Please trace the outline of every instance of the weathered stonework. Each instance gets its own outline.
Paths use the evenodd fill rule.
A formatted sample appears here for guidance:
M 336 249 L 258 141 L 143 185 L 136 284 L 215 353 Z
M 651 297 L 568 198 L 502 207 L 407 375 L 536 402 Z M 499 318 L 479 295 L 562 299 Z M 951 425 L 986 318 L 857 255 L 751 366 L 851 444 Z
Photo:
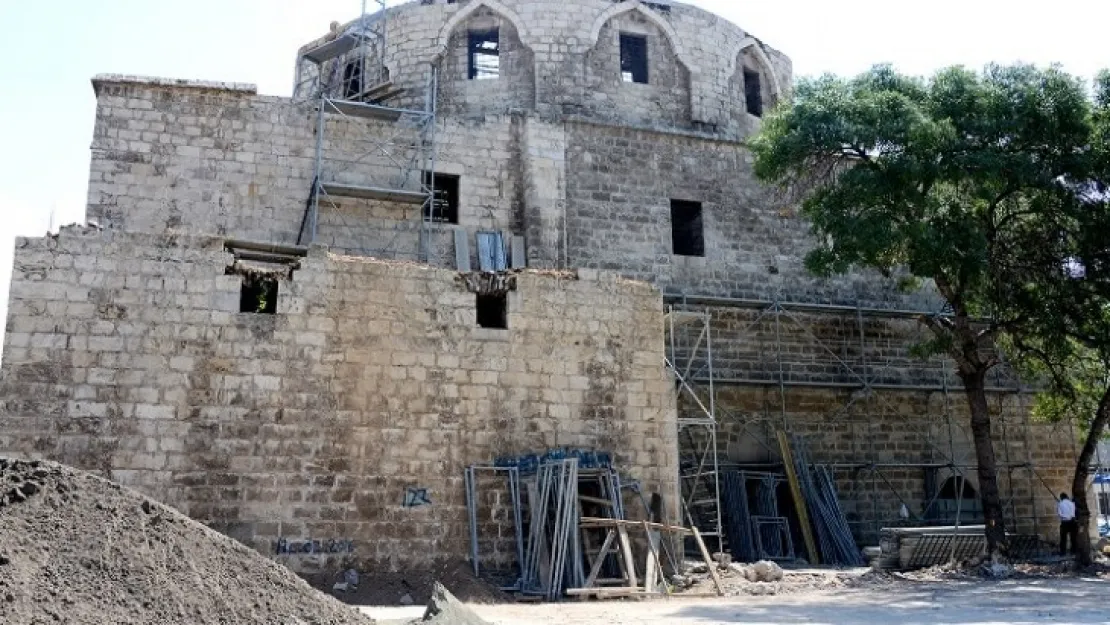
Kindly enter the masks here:
M 506 454 L 570 445 L 613 451 L 621 468 L 677 505 L 678 464 L 677 415 L 698 416 L 676 393 L 664 366 L 663 300 L 724 298 L 922 311 L 940 310 L 930 292 L 900 293 L 891 280 L 867 273 L 818 280 L 801 263 L 813 240 L 797 211 L 755 180 L 745 141 L 762 123 L 745 109 L 746 75 L 758 75 L 765 110 L 790 96 L 791 63 L 784 55 L 710 12 L 678 3 L 598 0 L 423 0 L 390 8 L 384 63 L 392 83 L 407 90 L 389 104 L 420 109 L 434 69 L 438 81 L 435 171 L 459 177 L 458 224 L 422 224 L 419 206 L 342 197 L 321 203 L 314 248 L 279 288 L 277 315 L 239 314 L 240 276 L 227 273 L 226 238 L 289 246 L 300 241 L 315 175 L 317 104 L 304 89 L 291 98 L 258 95 L 253 86 L 107 75 L 93 79 L 97 102 L 87 214 L 103 230 L 67 231 L 55 238 L 19 240 L 0 386 L 0 452 L 44 456 L 103 471 L 300 568 L 331 566 L 350 556 L 379 568 L 421 565 L 467 553 L 461 468 Z M 861 540 L 873 542 L 875 525 L 897 521 L 900 505 L 924 505 L 924 465 L 946 465 L 939 451 L 966 444 L 937 415 L 966 423 L 958 391 L 948 412 L 937 410 L 946 377 L 911 354 L 920 329 L 909 315 L 813 315 L 785 328 L 717 299 L 713 335 L 721 416 L 721 457 L 735 462 L 776 463 L 767 438 L 777 426 L 807 436 L 815 460 L 847 465 L 905 464 L 882 473 L 838 468 L 843 500 Z M 1065 490 L 1074 436 L 1028 425 L 1028 406 L 1019 402 L 996 424 L 1000 456 L 1031 468 L 1007 470 L 1002 487 L 1019 528 L 1045 531 L 1052 489 Z M 400 123 L 327 114 L 321 164 L 340 183 L 375 181 L 412 190 L 420 175 L 396 166 L 417 151 Z M 528 271 L 516 275 L 507 331 L 476 328 L 474 297 L 456 270 L 456 237 L 469 240 L 472 268 L 478 230 L 523 237 Z M 671 200 L 700 202 L 704 257 L 673 253 Z M 468 32 L 499 29 L 500 75 L 494 80 L 468 80 Z M 620 77 L 619 38 L 622 31 L 647 38 L 648 84 L 627 83 Z M 487 492 L 488 531 L 497 535 L 505 504 Z M 372 149 L 373 140 L 394 136 L 399 158 Z M 409 487 L 428 496 L 431 505 L 403 506 Z M 326 77 L 342 76 L 347 58 L 321 65 Z M 318 540 L 328 556 L 291 555 Z M 877 394 L 863 402 L 860 370 Z M 404 264 L 424 246 L 427 265 Z M 857 322 L 867 326 L 863 344 L 853 337 Z
M 561 446 L 612 451 L 618 464 L 650 492 L 661 492 L 675 502 L 677 451 L 673 395 L 662 368 L 661 297 L 652 287 L 594 273 L 517 273 L 510 297 L 507 331 L 475 327 L 475 298 L 458 273 L 423 266 L 332 255 L 317 247 L 280 286 L 276 314 L 238 313 L 242 277 L 224 273 L 233 260 L 220 239 L 90 231 L 19 240 L 0 386 L 0 450 L 53 459 L 101 472 L 154 496 L 264 552 L 274 554 L 279 540 L 352 540 L 357 561 L 373 568 L 427 565 L 464 556 L 468 544 L 462 482 L 464 466 Z M 425 488 L 431 505 L 404 507 L 407 488 Z M 334 564 L 301 556 L 290 564 L 299 567 Z

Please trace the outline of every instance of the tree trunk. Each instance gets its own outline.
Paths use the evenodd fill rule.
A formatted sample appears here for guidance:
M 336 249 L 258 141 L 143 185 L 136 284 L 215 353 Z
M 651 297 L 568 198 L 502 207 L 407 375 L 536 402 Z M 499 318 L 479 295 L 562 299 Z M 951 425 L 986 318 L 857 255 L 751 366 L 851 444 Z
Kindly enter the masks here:
M 986 525 L 987 557 L 992 561 L 996 561 L 999 555 L 1006 551 L 1006 532 L 1002 505 L 997 478 L 996 460 L 991 433 L 991 419 L 985 387 L 986 368 L 970 373 L 959 373 L 965 388 L 971 414 L 971 428 L 976 455 L 980 494 Z
M 1092 563 L 1090 527 L 1091 512 L 1088 502 L 1087 488 L 1090 464 L 1110 418 L 1110 386 L 1104 390 L 1097 413 L 1090 425 L 1084 445 L 1078 457 L 1072 485 L 1072 497 L 1076 507 L 1076 520 L 1078 524 L 1077 551 L 1077 561 L 1080 566 L 1088 566 Z

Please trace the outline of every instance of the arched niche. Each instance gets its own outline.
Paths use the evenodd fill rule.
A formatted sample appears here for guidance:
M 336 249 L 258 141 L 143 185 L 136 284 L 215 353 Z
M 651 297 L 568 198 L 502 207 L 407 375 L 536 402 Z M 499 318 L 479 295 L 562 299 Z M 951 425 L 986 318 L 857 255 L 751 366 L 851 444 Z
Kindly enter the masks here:
M 663 19 L 636 3 L 621 3 L 601 16 L 606 20 L 595 23 L 597 40 L 584 56 L 584 87 L 581 104 L 589 115 L 635 124 L 658 124 L 683 127 L 691 124 L 691 93 L 692 73 L 683 57 L 673 30 Z M 628 52 L 625 40 L 629 40 L 640 46 L 645 62 L 642 74 L 633 75 L 623 66 Z
M 734 69 L 729 81 L 730 105 L 731 119 L 744 130 L 754 130 L 758 120 L 770 112 L 782 97 L 781 87 L 771 62 L 762 48 L 754 39 L 749 38 L 742 41 L 733 59 Z
M 497 2 L 485 0 L 470 5 L 452 17 L 442 28 L 436 59 L 439 70 L 439 109 L 447 113 L 476 116 L 503 113 L 511 109 L 533 110 L 535 103 L 535 63 L 533 51 L 522 39 L 520 19 Z

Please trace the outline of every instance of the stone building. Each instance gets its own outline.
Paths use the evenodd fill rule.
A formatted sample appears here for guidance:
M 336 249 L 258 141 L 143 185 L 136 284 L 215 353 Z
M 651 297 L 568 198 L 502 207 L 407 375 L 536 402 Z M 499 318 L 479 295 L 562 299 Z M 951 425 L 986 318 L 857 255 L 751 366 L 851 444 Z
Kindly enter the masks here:
M 252 85 L 101 75 L 93 80 L 97 104 L 86 225 L 17 243 L 0 392 L 0 451 L 51 458 L 105 472 L 269 554 L 292 542 L 321 541 L 337 553 L 280 555 L 297 569 L 334 564 L 348 554 L 376 567 L 414 566 L 463 557 L 468 549 L 462 468 L 503 456 L 566 446 L 608 451 L 645 492 L 660 492 L 677 520 L 683 491 L 717 487 L 699 457 L 734 466 L 769 466 L 779 461 L 776 430 L 803 436 L 813 460 L 833 466 L 846 512 L 860 543 L 874 543 L 878 527 L 901 521 L 903 504 L 915 520 L 947 520 L 959 476 L 975 484 L 964 400 L 945 363 L 913 357 L 918 315 L 939 310 L 928 293 L 905 294 L 880 276 L 857 274 L 826 281 L 807 274 L 802 265 L 809 230 L 789 206 L 755 181 L 745 140 L 790 88 L 790 59 L 717 15 L 669 0 L 420 0 L 343 25 L 301 49 L 293 98 L 258 95 Z M 1007 511 L 1020 531 L 1047 533 L 1053 501 L 1048 488 L 1064 490 L 1074 448 L 1070 430 L 1030 424 L 1027 395 L 1002 376 L 995 385 L 997 439 Z M 690 512 L 712 526 L 715 509 Z

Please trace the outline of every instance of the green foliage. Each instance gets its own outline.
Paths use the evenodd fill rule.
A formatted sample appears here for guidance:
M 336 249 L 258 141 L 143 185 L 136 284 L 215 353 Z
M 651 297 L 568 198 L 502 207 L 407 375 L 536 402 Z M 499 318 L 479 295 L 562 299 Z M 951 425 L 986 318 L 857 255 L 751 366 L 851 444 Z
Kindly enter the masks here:
M 1096 415 L 1101 400 L 1110 380 L 1107 369 L 1095 358 L 1080 357 L 1070 361 L 1066 373 L 1067 386 L 1061 387 L 1053 386 L 1051 390 L 1037 394 L 1033 408 L 1033 416 L 1038 419 L 1053 422 L 1065 422 L 1069 421 L 1086 426 L 1090 424 Z
M 881 66 L 851 80 L 830 76 L 799 82 L 793 104 L 779 107 L 764 123 L 762 133 L 752 141 L 758 176 L 802 195 L 802 211 L 810 220 L 818 242 L 805 261 L 811 271 L 824 276 L 862 266 L 877 269 L 888 275 L 908 271 L 911 277 L 933 281 L 958 315 L 993 317 L 1001 328 L 1014 320 L 1012 303 L 1029 297 L 1032 281 L 1061 266 L 1068 242 L 1055 236 L 1063 229 L 1074 229 L 1080 208 L 1072 182 L 1090 180 L 1095 167 L 1091 147 L 1094 130 L 1094 106 L 1081 81 L 1057 69 L 1021 66 L 991 66 L 979 74 L 960 67 L 943 70 L 928 80 L 908 77 Z M 1101 85 L 1100 97 L 1110 98 L 1110 76 Z

